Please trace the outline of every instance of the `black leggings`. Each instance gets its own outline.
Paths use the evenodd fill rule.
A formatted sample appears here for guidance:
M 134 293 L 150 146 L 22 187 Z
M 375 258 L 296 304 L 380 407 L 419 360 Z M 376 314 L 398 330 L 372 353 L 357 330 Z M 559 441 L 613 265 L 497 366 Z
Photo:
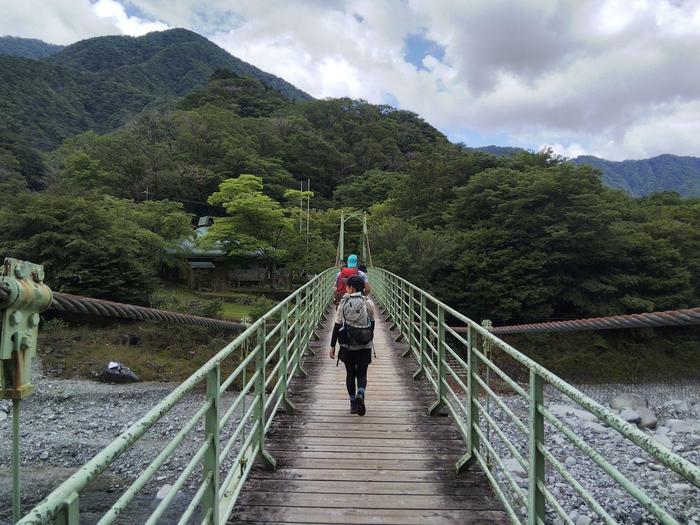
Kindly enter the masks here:
M 342 350 L 341 359 L 344 363 L 346 370 L 346 387 L 350 396 L 355 396 L 356 390 L 360 388 L 365 389 L 367 385 L 367 373 L 368 367 L 371 362 L 371 349 L 363 349 L 359 350 Z

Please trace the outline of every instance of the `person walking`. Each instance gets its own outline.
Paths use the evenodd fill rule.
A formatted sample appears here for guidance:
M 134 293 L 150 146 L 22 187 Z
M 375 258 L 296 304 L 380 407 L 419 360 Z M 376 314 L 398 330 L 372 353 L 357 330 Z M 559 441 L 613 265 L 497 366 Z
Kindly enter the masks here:
M 344 362 L 346 370 L 346 386 L 350 401 L 350 413 L 362 416 L 367 412 L 365 402 L 367 383 L 367 373 L 369 365 L 372 361 L 372 344 L 375 322 L 375 309 L 372 301 L 362 294 L 366 282 L 358 274 L 347 278 L 346 291 L 338 306 L 330 344 L 330 359 L 336 359 L 336 344 L 339 343 L 338 359 Z
M 370 291 L 369 281 L 366 273 L 358 268 L 358 257 L 353 254 L 347 257 L 347 264 L 343 266 L 337 275 L 335 283 L 336 285 L 334 296 L 334 304 L 337 306 L 345 293 L 345 285 L 348 278 L 355 275 L 360 277 L 363 281 L 363 286 L 361 290 L 365 295 L 368 295 Z

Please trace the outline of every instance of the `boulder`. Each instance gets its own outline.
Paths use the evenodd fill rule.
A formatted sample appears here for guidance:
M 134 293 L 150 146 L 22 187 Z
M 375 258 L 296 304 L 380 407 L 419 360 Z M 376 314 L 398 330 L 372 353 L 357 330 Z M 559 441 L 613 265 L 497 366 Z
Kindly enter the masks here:
M 513 458 L 507 458 L 503 460 L 503 464 L 506 469 L 511 474 L 520 477 L 524 477 L 528 474 L 526 472 L 517 460 Z
M 655 414 L 648 408 L 640 407 L 634 410 L 641 418 L 640 422 L 637 424 L 641 428 L 648 428 L 652 429 L 656 428 L 658 420 Z
M 678 412 L 685 412 L 689 411 L 688 403 L 684 400 L 677 399 L 675 400 L 670 400 L 666 402 L 661 405 L 662 408 L 671 409 Z
M 611 400 L 610 406 L 614 409 L 620 409 L 631 408 L 633 409 L 648 406 L 646 400 L 637 394 L 626 393 L 617 396 Z
M 697 431 L 700 431 L 700 425 L 697 421 L 691 420 L 671 420 L 670 423 L 671 431 L 678 433 L 689 433 Z
M 113 383 L 126 383 L 139 382 L 140 379 L 132 370 L 118 362 L 110 362 L 98 376 L 98 379 L 104 382 Z
M 156 500 L 161 500 L 165 498 L 172 488 L 172 484 L 164 484 L 158 491 L 156 495 Z
M 624 420 L 630 423 L 639 424 L 641 421 L 641 416 L 634 410 L 627 408 L 620 413 L 620 417 Z
M 652 437 L 656 441 L 661 445 L 669 449 L 670 450 L 672 450 L 673 446 L 672 440 L 665 434 L 657 434 Z

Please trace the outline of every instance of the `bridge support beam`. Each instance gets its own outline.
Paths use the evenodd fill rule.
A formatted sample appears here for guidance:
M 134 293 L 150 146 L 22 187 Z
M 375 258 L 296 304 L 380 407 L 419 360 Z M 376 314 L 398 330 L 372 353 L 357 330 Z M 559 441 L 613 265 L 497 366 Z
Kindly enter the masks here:
M 469 467 L 478 461 L 474 452 L 480 450 L 480 437 L 474 429 L 478 427 L 480 419 L 479 414 L 478 400 L 479 396 L 479 384 L 475 378 L 479 373 L 479 363 L 477 355 L 473 351 L 473 344 L 476 342 L 472 340 L 473 328 L 469 326 L 467 332 L 467 363 L 468 373 L 467 386 L 469 393 L 469 405 L 467 442 L 468 452 L 457 461 L 454 468 L 459 472 Z

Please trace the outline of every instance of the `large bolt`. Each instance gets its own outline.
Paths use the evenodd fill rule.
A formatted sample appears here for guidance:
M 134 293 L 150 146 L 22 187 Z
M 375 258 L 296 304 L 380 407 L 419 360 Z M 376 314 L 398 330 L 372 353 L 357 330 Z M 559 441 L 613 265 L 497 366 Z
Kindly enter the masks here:
M 40 319 L 40 317 L 38 313 L 32 313 L 29 317 L 27 321 L 28 325 L 33 328 L 34 327 L 38 326 Z
M 21 264 L 16 266 L 14 270 L 15 276 L 15 277 L 19 279 L 23 279 L 27 277 L 27 269 L 25 265 Z
M 22 320 L 22 313 L 18 311 L 15 311 L 10 315 L 9 320 L 11 326 L 16 326 L 20 324 Z

